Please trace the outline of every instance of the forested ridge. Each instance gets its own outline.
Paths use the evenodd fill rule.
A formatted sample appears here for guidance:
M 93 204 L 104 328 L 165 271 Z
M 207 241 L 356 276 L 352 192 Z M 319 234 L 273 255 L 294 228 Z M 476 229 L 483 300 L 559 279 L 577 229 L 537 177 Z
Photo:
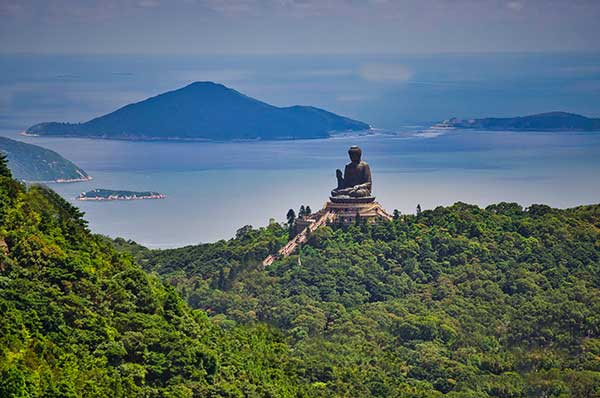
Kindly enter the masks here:
M 242 227 L 231 240 L 170 250 L 149 250 L 130 241 L 92 235 L 78 210 L 52 191 L 40 186 L 28 188 L 12 179 L 4 161 L 0 160 L 0 397 L 6 397 L 443 397 L 600 397 L 600 205 L 561 210 L 537 204 L 525 209 L 516 204 L 500 203 L 483 209 L 462 203 L 409 215 L 399 215 L 392 221 L 375 225 L 327 226 L 316 231 L 298 253 L 261 270 L 260 261 L 288 241 L 288 225 L 275 223 L 263 228 Z
M 173 288 L 163 284 L 156 275 L 149 275 L 133 262 L 131 255 L 117 252 L 106 238 L 90 234 L 78 210 L 46 187 L 26 187 L 12 179 L 4 160 L 0 159 L 0 301 L 0 397 L 304 397 L 293 366 L 288 366 L 289 350 L 282 334 L 265 324 L 243 325 L 224 328 L 211 321 L 204 311 L 190 309 Z
M 0 153 L 5 155 L 10 164 L 10 168 L 14 177 L 20 180 L 32 182 L 66 181 L 86 180 L 90 178 L 86 172 L 82 169 L 56 152 L 43 147 L 15 140 L 5 137 L 0 137 Z
M 258 265 L 263 257 L 288 239 L 286 225 L 274 224 L 262 229 L 242 228 L 233 240 L 169 250 L 149 251 L 119 239 L 117 244 L 135 254 L 146 269 L 157 272 L 180 292 L 192 307 L 206 310 L 214 320 L 227 325 L 266 323 L 285 332 L 304 382 L 321 390 L 317 396 L 366 397 L 600 397 L 600 205 L 561 210 L 538 204 L 525 209 L 515 203 L 499 203 L 483 209 L 462 203 L 409 215 L 398 215 L 394 221 L 375 225 L 329 226 L 317 230 L 298 254 L 276 262 L 263 272 Z

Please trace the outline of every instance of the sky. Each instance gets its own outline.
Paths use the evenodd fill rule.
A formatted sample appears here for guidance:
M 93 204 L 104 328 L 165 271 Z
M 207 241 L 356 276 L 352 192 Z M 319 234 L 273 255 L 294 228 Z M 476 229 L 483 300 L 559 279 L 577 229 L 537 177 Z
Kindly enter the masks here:
M 0 53 L 65 54 L 250 54 L 410 54 L 496 52 L 600 52 L 600 1 L 592 0 L 231 0 L 0 0 Z M 392 74 L 405 72 L 394 70 Z
M 128 104 L 198 81 L 215 81 L 277 106 L 311 105 L 360 120 L 382 129 L 394 129 L 413 124 L 426 125 L 452 117 L 515 116 L 561 110 L 600 118 L 600 0 L 165 0 L 0 0 L 0 128 L 20 129 L 44 121 L 85 121 Z

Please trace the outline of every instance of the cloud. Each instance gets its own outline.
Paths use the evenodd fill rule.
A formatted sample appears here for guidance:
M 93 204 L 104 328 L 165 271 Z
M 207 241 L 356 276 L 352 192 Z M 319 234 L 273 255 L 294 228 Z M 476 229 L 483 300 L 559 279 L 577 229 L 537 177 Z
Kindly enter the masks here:
M 413 75 L 412 71 L 403 65 L 381 64 L 368 64 L 360 68 L 359 75 L 366 80 L 376 82 L 405 82 L 410 80 Z
M 255 54 L 293 53 L 330 54 L 379 54 L 457 52 L 596 51 L 600 50 L 600 41 L 595 40 L 599 33 L 600 0 L 290 0 L 0 0 L 0 52 L 132 54 L 216 53 Z
M 136 4 L 140 7 L 145 8 L 151 8 L 156 7 L 160 5 L 160 1 L 156 0 L 141 0 Z
M 371 99 L 371 97 L 366 95 L 358 94 L 348 94 L 346 95 L 340 95 L 336 97 L 336 100 L 342 102 L 360 102 L 365 101 Z
M 508 8 L 514 11 L 518 11 L 522 10 L 524 6 L 522 2 L 518 1 L 510 1 L 506 4 L 507 8 Z

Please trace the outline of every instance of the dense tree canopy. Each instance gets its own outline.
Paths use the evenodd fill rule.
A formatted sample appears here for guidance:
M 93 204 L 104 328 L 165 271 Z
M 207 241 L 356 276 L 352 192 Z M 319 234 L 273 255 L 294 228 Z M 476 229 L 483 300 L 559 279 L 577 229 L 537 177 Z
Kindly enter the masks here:
M 260 230 L 247 229 L 232 240 L 171 250 L 148 251 L 120 240 L 120 244 L 134 251 L 147 270 L 156 271 L 179 290 L 191 306 L 208 311 L 212 318 L 237 324 L 267 323 L 285 332 L 304 382 L 322 389 L 321 396 L 425 397 L 446 395 L 456 397 L 600 397 L 600 205 L 561 210 L 538 204 L 525 209 L 515 203 L 500 203 L 484 209 L 458 202 L 454 206 L 419 212 L 418 216 L 397 214 L 394 221 L 375 225 L 329 226 L 315 231 L 299 254 L 276 262 L 264 272 L 257 266 L 266 253 L 285 242 L 287 230 L 275 224 Z
M 79 211 L 51 190 L 40 186 L 27 188 L 3 173 L 0 177 L 0 397 L 451 397 L 600 397 L 600 205 L 561 210 L 538 204 L 525 209 L 514 203 L 500 203 L 483 209 L 462 203 L 419 212 L 418 216 L 395 214 L 394 220 L 376 225 L 328 226 L 316 230 L 297 254 L 262 269 L 261 260 L 287 242 L 289 226 L 273 223 L 264 228 L 241 227 L 232 240 L 157 252 L 122 239 L 112 240 L 91 234 Z
M 5 245 L 0 253 L 0 397 L 293 397 L 305 396 L 311 392 L 300 384 L 299 379 L 289 361 L 288 348 L 283 335 L 265 324 L 241 325 L 209 319 L 204 311 L 190 309 L 174 288 L 164 285 L 156 275 L 149 275 L 132 261 L 131 255 L 117 252 L 106 238 L 90 235 L 80 212 L 51 190 L 43 187 L 26 188 L 9 177 L 0 176 L 0 236 Z

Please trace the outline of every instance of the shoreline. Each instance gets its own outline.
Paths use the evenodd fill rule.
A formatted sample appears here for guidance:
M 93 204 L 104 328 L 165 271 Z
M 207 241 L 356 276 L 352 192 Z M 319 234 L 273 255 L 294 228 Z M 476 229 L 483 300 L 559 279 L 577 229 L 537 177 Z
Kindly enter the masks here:
M 139 196 L 118 196 L 114 195 L 106 197 L 82 197 L 80 196 L 75 198 L 76 200 L 83 201 L 117 201 L 121 200 L 121 201 L 144 200 L 152 200 L 165 199 L 167 196 L 164 194 L 157 194 L 159 195 Z
M 61 184 L 76 183 L 81 182 L 85 182 L 93 180 L 93 176 L 85 176 L 87 177 L 75 178 L 67 179 L 45 180 L 40 181 L 38 180 L 33 181 L 31 180 L 21 180 L 26 183 L 31 184 L 50 184 L 54 183 Z
M 372 135 L 375 129 L 371 128 L 362 130 L 343 130 L 337 131 L 333 130 L 322 136 L 306 137 L 297 137 L 291 136 L 271 138 L 264 138 L 260 137 L 252 138 L 240 138 L 225 140 L 221 140 L 197 137 L 178 137 L 174 136 L 168 137 L 142 136 L 114 136 L 114 137 L 94 135 L 86 136 L 71 134 L 43 134 L 29 133 L 25 131 L 20 132 L 19 135 L 28 137 L 84 139 L 117 141 L 140 142 L 168 142 L 179 143 L 192 142 L 196 143 L 200 142 L 205 143 L 247 143 L 277 141 L 289 141 L 312 140 L 335 138 L 342 136 L 365 136 Z

